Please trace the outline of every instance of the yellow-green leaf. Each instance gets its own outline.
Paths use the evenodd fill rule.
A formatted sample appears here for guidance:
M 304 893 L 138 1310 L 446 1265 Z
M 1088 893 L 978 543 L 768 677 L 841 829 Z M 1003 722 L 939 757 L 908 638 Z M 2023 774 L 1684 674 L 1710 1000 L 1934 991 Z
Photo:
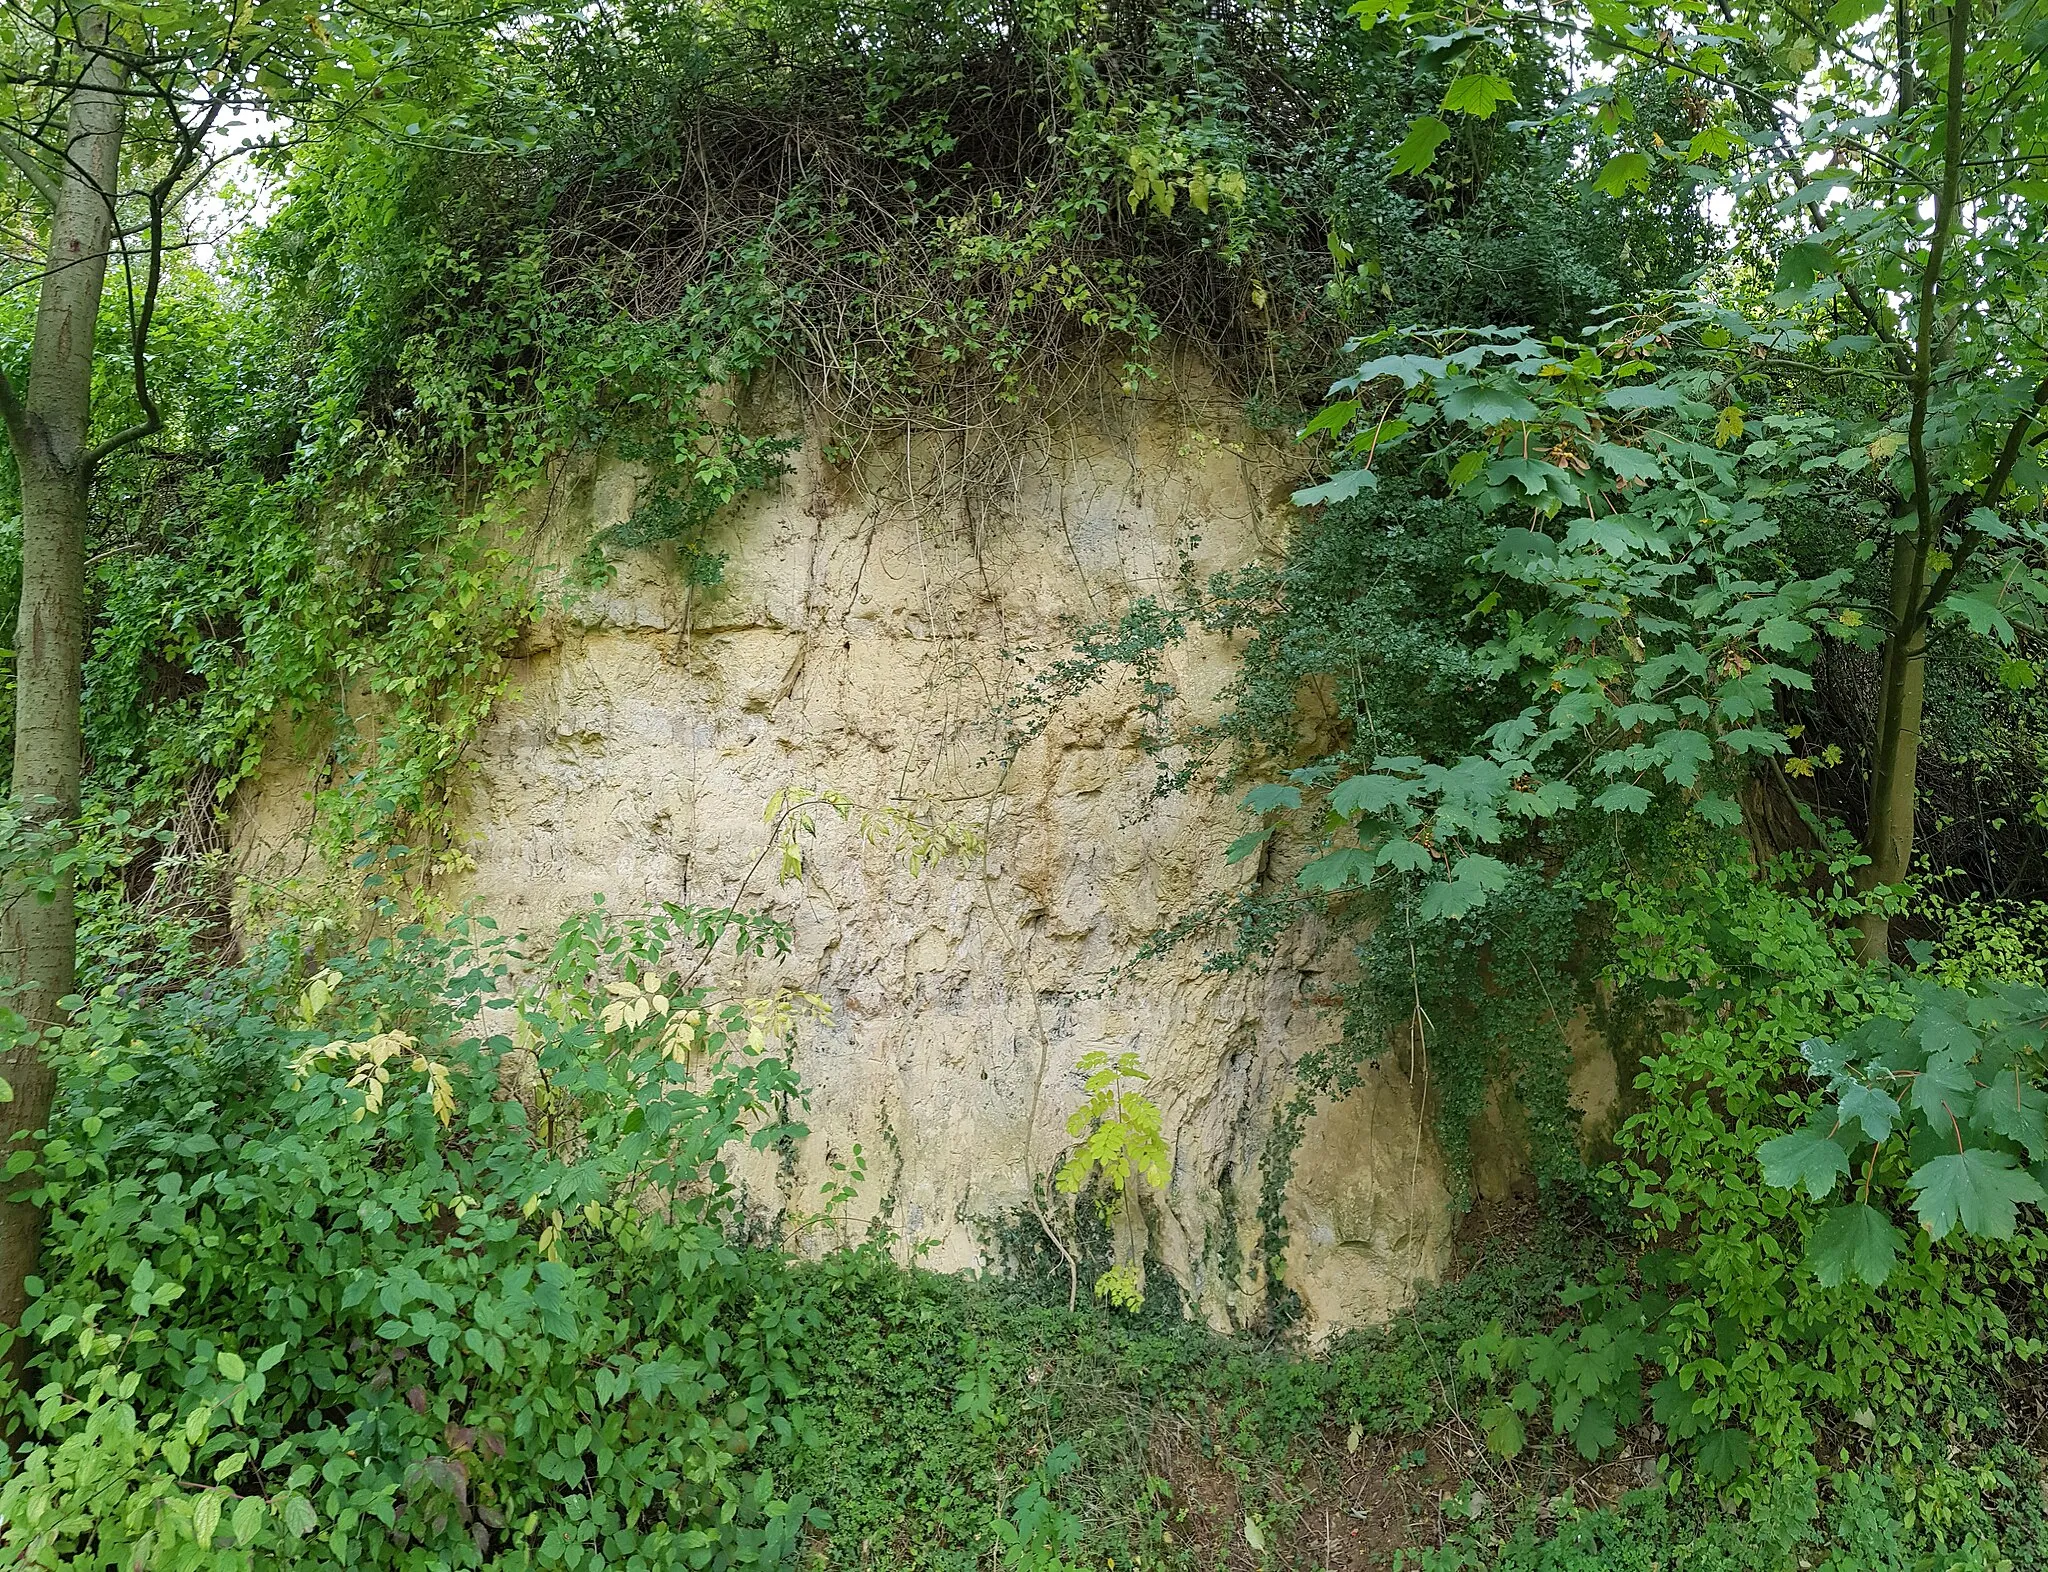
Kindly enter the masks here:
M 1611 157 L 1594 178 L 1592 184 L 1595 189 L 1611 197 L 1620 198 L 1631 185 L 1647 192 L 1648 186 L 1649 158 L 1646 154 L 1639 152 L 1628 152 Z
M 1426 115 L 1416 118 L 1406 136 L 1393 152 L 1392 171 L 1395 175 L 1414 174 L 1424 171 L 1434 162 L 1438 148 L 1451 134 L 1449 125 L 1439 117 Z
M 1516 102 L 1512 86 L 1506 79 L 1491 74 L 1475 73 L 1461 76 L 1449 85 L 1440 107 L 1446 113 L 1464 113 L 1480 119 L 1489 118 L 1501 104 Z
M 198 1498 L 193 1507 L 192 1526 L 194 1538 L 201 1548 L 210 1549 L 219 1526 L 222 1508 L 221 1492 L 209 1491 Z

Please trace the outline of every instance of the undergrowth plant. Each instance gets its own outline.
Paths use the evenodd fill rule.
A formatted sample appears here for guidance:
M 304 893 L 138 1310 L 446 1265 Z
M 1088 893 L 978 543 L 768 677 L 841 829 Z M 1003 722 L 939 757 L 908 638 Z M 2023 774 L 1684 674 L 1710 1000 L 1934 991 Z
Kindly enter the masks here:
M 1630 1271 L 1612 1270 L 1569 1297 L 1561 1324 L 1536 1336 L 1484 1335 L 1465 1348 L 1465 1373 L 1487 1393 L 1482 1419 L 1493 1447 L 1512 1456 L 1537 1418 L 1593 1459 L 1631 1423 L 1652 1420 L 1673 1447 L 1672 1472 L 1750 1491 L 1844 1444 L 1896 1446 L 1922 1413 L 1970 1411 L 1974 1385 L 2037 1366 L 2046 1346 L 2030 1302 L 2043 1262 L 2043 1235 L 2014 1229 L 2011 1205 L 2033 1181 L 2011 1158 L 2032 1131 L 2024 1074 L 2013 1124 L 2011 1057 L 1994 1073 L 1980 1055 L 2026 1037 L 2024 1001 L 1992 994 L 1957 1006 L 1995 1035 L 1929 1078 L 1915 1074 L 1907 1034 L 1941 1031 L 1947 994 L 1863 966 L 1853 955 L 1854 857 L 1838 849 L 1825 860 L 1789 858 L 1757 874 L 1737 860 L 1712 857 L 1673 882 L 1615 881 L 1601 893 L 1615 915 L 1617 1022 L 1650 1036 L 1636 1078 L 1638 1109 L 1621 1127 L 1606 1179 L 1642 1250 Z M 1875 1154 L 1857 1173 L 1860 1199 L 1830 1210 L 1818 1204 L 1850 1165 L 1846 1147 L 1865 1138 L 1861 1110 L 1883 1124 L 1888 1095 L 1870 1077 L 1943 1088 L 1952 1102 L 1964 1070 L 1990 1072 L 1956 1122 L 1917 1118 L 1926 1150 Z M 1907 1056 L 1887 1069 L 1827 1040 L 1861 1043 L 1889 1033 Z M 1912 1190 L 1926 1225 L 1905 1234 L 1876 1208 Z M 1944 1156 L 1967 1119 L 1963 1156 Z M 1948 1052 L 1977 1029 L 1956 1024 Z
M 1255 1531 L 1272 1566 L 1319 1567 L 1327 1544 L 1320 1507 L 1361 1467 L 1414 1483 L 1435 1513 L 1441 1486 L 1416 1460 L 1455 1455 L 1486 1406 L 1460 1390 L 1459 1349 L 1493 1348 L 1551 1400 L 1579 1394 L 1579 1436 L 1646 1314 L 1614 1272 L 1583 1303 L 1623 1336 L 1555 1319 L 1586 1246 L 1555 1227 L 1504 1245 L 1385 1328 L 1349 1335 L 1315 1358 L 1270 1337 L 1219 1337 L 1185 1317 L 1157 1282 L 1136 1312 L 1068 1302 L 1065 1271 L 978 1280 L 903 1268 L 882 1239 L 806 1262 L 766 1249 L 735 1172 L 743 1151 L 796 1139 L 801 1101 L 785 1040 L 814 1007 L 800 995 L 724 999 L 693 979 L 711 945 L 777 956 L 787 935 L 758 914 L 679 908 L 631 919 L 598 907 L 536 947 L 489 931 L 403 931 L 357 951 L 323 934 L 281 932 L 237 967 L 167 993 L 110 975 L 59 1046 L 64 1081 L 43 1178 L 53 1226 L 26 1342 L 27 1386 L 10 1394 L 25 1441 L 0 1489 L 0 1548 L 26 1566 L 257 1567 L 852 1567 L 1195 1572 Z M 1814 1509 L 1785 1541 L 1819 1554 L 1890 1545 L 1902 1559 L 1942 1545 L 2021 1555 L 2033 1482 L 1988 1405 L 1961 1388 L 1920 1412 L 1871 1392 L 1889 1448 L 1863 1475 L 1803 1483 Z M 1543 1411 L 1530 1412 L 1526 1502 L 1488 1471 L 1445 1512 L 1444 1567 L 1631 1567 L 1691 1545 L 1742 1572 L 1777 1572 L 1769 1514 L 1715 1526 L 1690 1498 L 1604 1510 L 1568 1504 L 1577 1462 L 1536 1445 Z M 1724 965 L 1793 923 L 1713 911 L 1691 937 L 1725 935 Z M 1735 1300 L 1699 1273 L 1665 1290 L 1726 1312 Z M 1908 1399 L 1940 1398 L 1927 1370 L 1901 1363 Z M 843 1174 L 825 1187 L 825 1214 L 854 1198 Z M 1938 1322 L 1897 1328 L 1912 1347 L 1931 1346 Z M 1837 1560 L 1845 1569 L 1978 1563 Z
M 575 1566 L 772 1565 L 787 1557 L 811 1510 L 756 1459 L 804 1429 L 804 1336 L 820 1309 L 810 1287 L 732 1243 L 740 1198 L 733 1153 L 800 1134 L 787 1041 L 805 1001 L 719 999 L 690 979 L 713 946 L 776 954 L 788 944 L 781 926 L 743 912 L 674 908 L 623 919 L 597 907 L 534 951 L 483 928 L 438 937 L 413 928 L 307 971 L 298 943 L 282 933 L 234 971 L 141 1007 L 106 988 L 51 1043 L 62 1095 L 37 1188 L 51 1220 L 7 1407 L 26 1437 L 0 1490 L 0 1543 L 20 1566 Z
M 1161 1132 L 1161 1115 L 1157 1104 L 1137 1089 L 1149 1079 L 1135 1053 L 1095 1050 L 1083 1055 L 1076 1068 L 1084 1078 L 1085 1100 L 1068 1120 L 1068 1132 L 1078 1143 L 1054 1175 L 1057 1190 L 1077 1198 L 1096 1180 L 1104 1187 L 1096 1203 L 1106 1223 L 1121 1209 L 1134 1208 L 1133 1179 L 1163 1190 L 1169 1175 L 1169 1153 Z M 1140 1261 L 1126 1259 L 1100 1273 L 1093 1284 L 1095 1296 L 1129 1311 L 1140 1307 L 1144 1300 Z

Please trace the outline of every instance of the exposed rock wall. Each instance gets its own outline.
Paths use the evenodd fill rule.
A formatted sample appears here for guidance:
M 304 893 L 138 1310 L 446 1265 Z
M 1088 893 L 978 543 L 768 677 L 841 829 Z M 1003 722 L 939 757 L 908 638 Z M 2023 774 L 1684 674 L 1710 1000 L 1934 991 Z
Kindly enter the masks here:
M 1173 1158 L 1170 1184 L 1129 1219 L 1213 1323 L 1245 1320 L 1261 1297 L 1257 1214 L 1263 1151 L 1297 1056 L 1331 1032 L 1330 983 L 1306 947 L 1256 975 L 1215 976 L 1194 951 L 1138 962 L 1150 932 L 1251 872 L 1225 867 L 1221 848 L 1245 826 L 1239 811 L 1205 788 L 1156 799 L 1143 692 L 1121 676 L 1060 707 L 1039 736 L 1007 761 L 997 713 L 1034 669 L 1065 651 L 1074 627 L 1174 581 L 1273 556 L 1285 536 L 1292 453 L 1260 447 L 1221 399 L 1208 409 L 1181 397 L 1120 400 L 1022 447 L 995 483 L 961 481 L 956 444 L 920 438 L 868 453 L 855 474 L 827 463 L 814 436 L 777 489 L 736 506 L 723 524 L 726 586 L 692 595 L 660 551 L 628 553 L 615 583 L 535 628 L 479 746 L 459 819 L 473 866 L 451 893 L 510 927 L 544 927 L 599 892 L 613 904 L 762 902 L 794 921 L 797 948 L 781 969 L 833 1009 L 799 1049 L 813 1132 L 793 1170 L 761 1159 L 746 1178 L 764 1214 L 813 1203 L 830 1161 L 861 1145 L 870 1174 L 855 1215 L 885 1214 L 904 1251 L 946 1270 L 985 1264 L 992 1222 L 1013 1217 L 1068 1143 L 1064 1123 L 1083 1095 L 1074 1064 L 1091 1049 L 1134 1050 L 1152 1074 Z M 1451 1230 L 1445 1177 L 1407 1077 L 1392 1066 L 1310 1121 L 1288 1191 L 1289 1277 L 1319 1333 L 1387 1316 L 1444 1267 Z M 867 804 L 896 803 L 987 829 L 986 861 L 943 863 L 912 879 L 899 856 L 826 819 L 800 886 L 746 873 L 764 844 L 764 805 L 789 786 L 827 786 Z M 279 757 L 237 805 L 242 866 L 259 881 L 303 866 L 308 770 Z M 639 476 L 604 461 L 558 483 L 539 549 L 565 562 L 595 529 L 630 513 Z M 1235 661 L 1223 640 L 1196 635 L 1166 656 L 1177 704 L 1211 708 Z

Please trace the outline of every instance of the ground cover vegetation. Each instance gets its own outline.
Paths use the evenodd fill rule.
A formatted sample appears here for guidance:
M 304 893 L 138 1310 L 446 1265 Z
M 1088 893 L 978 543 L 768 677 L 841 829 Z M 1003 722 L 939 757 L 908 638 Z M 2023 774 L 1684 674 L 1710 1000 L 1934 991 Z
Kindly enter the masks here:
M 2016 1568 L 2048 1564 L 2042 1473 L 2048 993 L 2043 993 L 2039 158 L 2048 16 L 2031 4 L 1547 7 L 1140 0 L 677 1 L 561 11 L 65 7 L 8 14 L 9 294 L 0 297 L 17 700 L 4 862 L 18 993 L 5 1069 L 14 1196 L 0 1253 L 9 1433 L 0 1543 L 19 1564 L 55 1567 L 823 1567 Z M 1309 919 L 1356 959 L 1338 1043 L 1305 1063 L 1259 1198 L 1267 1319 L 1226 1339 L 1188 1322 L 1168 1276 L 1091 1271 L 1093 1304 L 1028 1217 L 1007 1241 L 1011 1276 L 973 1283 L 906 1269 L 846 1220 L 852 1174 L 769 1230 L 736 1206 L 735 1174 L 802 1135 L 787 1047 L 818 1002 L 714 993 L 708 956 L 787 951 L 789 933 L 746 909 L 589 912 L 550 936 L 507 936 L 439 910 L 465 756 L 529 619 L 650 548 L 703 597 L 720 588 L 713 519 L 781 472 L 805 406 L 846 468 L 911 431 L 946 442 L 969 531 L 998 530 L 1005 455 L 1032 423 L 1169 380 L 1190 351 L 1318 465 L 1285 555 L 1121 610 L 1019 696 L 1018 735 L 1069 693 L 1136 668 L 1148 681 L 1164 790 L 1240 796 L 1247 890 L 1155 937 L 1248 966 Z M 1511 1215 L 1471 1210 L 1455 1277 L 1390 1326 L 1311 1356 L 1291 1342 L 1280 1191 L 1307 1113 L 1383 1057 L 1411 1068 L 1455 1172 L 1489 1107 L 1513 1107 L 1534 1185 Z M 223 806 L 284 735 L 321 758 L 317 836 L 348 900 L 228 931 Z M 1060 1179 L 1085 1242 L 1094 1186 L 1144 1183 L 1160 1157 L 1138 1066 L 1106 1063 Z M 639 512 L 553 567 L 533 547 L 550 491 L 601 448 L 650 466 Z M 265 220 L 200 265 L 215 124 L 261 113 L 244 156 L 273 184 Z M 1192 723 L 1159 678 L 1161 649 L 1196 626 L 1233 634 L 1244 658 L 1221 718 Z M 1567 1025 L 1582 1014 L 1628 1067 L 1621 1121 L 1590 1146 L 1567 1096 Z M 818 797 L 777 805 L 790 874 Z M 891 823 L 915 863 L 969 848 Z

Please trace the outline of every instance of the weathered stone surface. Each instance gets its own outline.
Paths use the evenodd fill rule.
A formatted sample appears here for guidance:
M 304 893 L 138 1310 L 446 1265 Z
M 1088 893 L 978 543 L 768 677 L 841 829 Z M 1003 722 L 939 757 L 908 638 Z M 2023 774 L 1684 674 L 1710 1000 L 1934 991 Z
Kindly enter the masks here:
M 824 463 L 815 438 L 777 489 L 735 508 L 723 527 L 727 586 L 692 598 L 660 552 L 627 553 L 614 583 L 546 618 L 523 641 L 512 686 L 474 751 L 459 821 L 474 867 L 446 893 L 509 926 L 544 927 L 598 893 L 616 906 L 671 901 L 768 905 L 795 924 L 796 949 L 785 963 L 729 969 L 724 985 L 756 994 L 781 979 L 822 994 L 833 1014 L 800 1044 L 813 1132 L 792 1171 L 761 1157 L 746 1169 L 751 1200 L 767 1216 L 814 1203 L 830 1162 L 861 1146 L 870 1174 L 854 1218 L 883 1214 L 904 1252 L 945 1270 L 984 1265 L 990 1222 L 1014 1215 L 1068 1143 L 1064 1122 L 1082 1098 L 1076 1063 L 1089 1049 L 1135 1050 L 1151 1072 L 1173 1155 L 1170 1185 L 1139 1206 L 1151 1248 L 1212 1322 L 1243 1321 L 1259 1304 L 1257 1217 L 1262 1152 L 1297 1056 L 1335 1029 L 1310 945 L 1256 975 L 1214 976 L 1196 951 L 1138 962 L 1147 934 L 1254 871 L 1225 867 L 1221 850 L 1245 825 L 1239 811 L 1207 789 L 1155 799 L 1143 692 L 1121 675 L 1058 707 L 1036 739 L 1009 757 L 1000 713 L 1035 669 L 1064 652 L 1076 623 L 1112 614 L 1137 596 L 1273 554 L 1285 536 L 1292 452 L 1259 448 L 1226 411 L 1131 399 L 1028 448 L 998 493 L 949 483 L 947 449 L 921 440 L 868 457 L 859 476 Z M 1289 1195 L 1289 1281 L 1310 1308 L 1313 1335 L 1386 1316 L 1444 1268 L 1451 1233 L 1443 1171 L 1405 1076 L 1392 1065 L 1310 1122 Z M 906 807 L 986 830 L 987 858 L 909 874 L 897 853 L 824 816 L 801 883 L 775 884 L 762 810 L 778 790 L 828 786 L 866 805 Z M 254 880 L 304 869 L 305 773 L 279 758 L 238 803 L 237 847 Z M 562 484 L 537 550 L 566 562 L 592 529 L 631 512 L 636 474 L 607 462 Z M 1177 704 L 1212 708 L 1235 657 L 1221 640 L 1197 635 L 1165 656 Z

